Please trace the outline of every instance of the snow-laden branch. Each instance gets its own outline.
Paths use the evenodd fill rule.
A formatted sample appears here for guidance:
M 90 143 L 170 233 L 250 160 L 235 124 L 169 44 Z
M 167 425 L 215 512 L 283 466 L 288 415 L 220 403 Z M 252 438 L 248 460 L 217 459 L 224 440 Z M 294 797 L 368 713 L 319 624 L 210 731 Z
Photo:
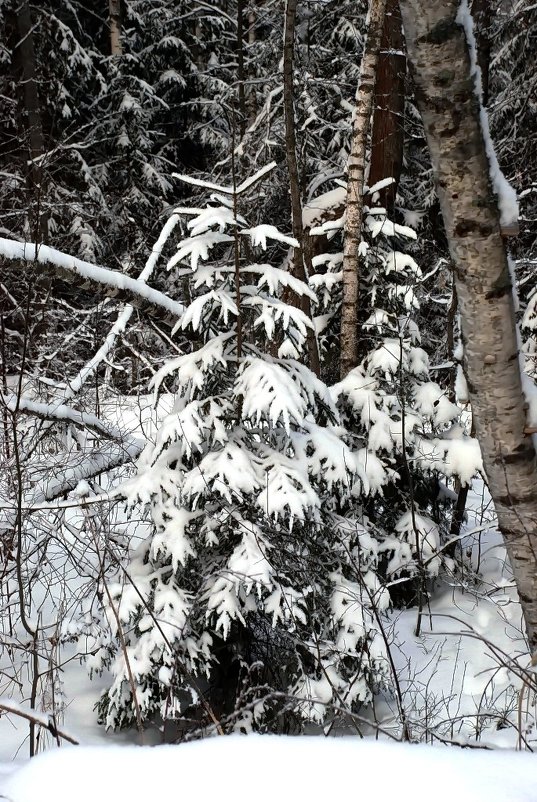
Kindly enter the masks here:
M 10 260 L 24 261 L 49 267 L 60 279 L 77 284 L 80 288 L 95 290 L 97 286 L 104 289 L 106 295 L 127 301 L 136 307 L 151 315 L 170 323 L 175 323 L 185 310 L 182 304 L 171 299 L 163 293 L 147 286 L 143 279 L 133 279 L 121 273 L 82 260 L 48 246 L 0 238 L 0 256 Z
M 65 509 L 72 509 L 93 504 L 118 501 L 126 498 L 126 495 L 121 486 L 111 491 L 93 495 L 71 498 L 67 500 L 35 503 L 32 504 L 23 502 L 20 509 L 25 512 L 29 512 L 48 511 L 52 512 Z M 0 497 L 0 511 L 5 510 L 15 512 L 19 509 L 16 502 L 7 500 Z
M 110 441 L 102 444 L 97 448 L 84 452 L 74 452 L 68 455 L 62 454 L 55 463 L 49 456 L 47 464 L 41 468 L 32 466 L 31 475 L 33 486 L 32 491 L 25 496 L 24 503 L 31 507 L 36 507 L 47 501 L 51 501 L 75 489 L 80 481 L 87 481 L 136 459 L 140 454 L 144 445 L 143 441 L 133 439 L 127 442 L 119 443 Z
M 183 174 L 173 173 L 173 177 L 181 181 L 190 185 L 197 186 L 222 193 L 226 195 L 237 196 L 243 193 L 263 178 L 270 172 L 278 166 L 274 161 L 263 167 L 256 173 L 247 179 L 235 188 L 231 187 L 227 187 Z
M 1 393 L 0 397 L 7 410 L 13 413 L 19 412 L 47 420 L 61 421 L 74 424 L 78 426 L 91 428 L 107 438 L 123 441 L 130 439 L 126 433 L 121 432 L 121 430 L 103 421 L 93 414 L 80 411 L 63 404 L 37 402 L 29 398 L 12 393 L 8 395 Z
M 94 375 L 102 362 L 106 359 L 116 343 L 117 338 L 123 334 L 126 329 L 134 310 L 133 304 L 127 303 L 119 313 L 116 321 L 110 330 L 101 346 L 80 370 L 74 378 L 68 381 L 59 403 L 63 403 L 73 398 L 80 390 L 86 381 Z M 150 278 L 166 243 L 174 229 L 180 219 L 180 214 L 176 212 L 169 217 L 152 249 L 144 267 L 137 280 L 141 284 L 145 284 Z M 23 460 L 24 462 L 33 451 L 32 445 L 23 452 Z M 49 418 L 44 425 L 44 429 L 49 429 L 52 423 Z
M 18 716 L 36 724 L 48 730 L 54 737 L 63 739 L 74 745 L 79 745 L 79 741 L 71 735 L 58 727 L 50 715 L 40 713 L 31 708 L 27 708 L 7 698 L 0 698 L 0 711 L 6 713 Z
M 126 304 L 119 314 L 115 322 L 111 328 L 101 346 L 85 364 L 73 379 L 68 382 L 63 396 L 67 400 L 73 397 L 81 388 L 86 381 L 93 376 L 102 362 L 106 359 L 113 348 L 118 337 L 124 333 L 132 315 L 134 308 L 131 304 Z
M 65 401 L 78 392 L 86 380 L 94 374 L 101 363 L 108 355 L 114 346 L 117 338 L 125 331 L 133 312 L 133 304 L 127 304 L 119 315 L 100 348 L 72 380 L 68 382 L 68 388 L 65 394 Z M 158 239 L 155 243 L 144 267 L 137 280 L 145 284 L 150 278 L 165 245 L 172 232 L 180 219 L 180 214 L 173 213 L 163 227 Z
M 57 505 L 52 505 L 48 503 L 74 490 L 80 482 L 87 482 L 100 474 L 105 474 L 128 463 L 132 463 L 139 456 L 144 446 L 143 442 L 133 438 L 122 443 L 109 441 L 87 451 L 75 451 L 69 454 L 48 455 L 46 462 L 31 466 L 28 475 L 31 479 L 32 485 L 24 495 L 22 506 L 24 510 L 56 509 Z M 119 486 L 106 492 L 101 500 L 106 501 L 125 497 L 125 493 Z M 16 502 L 11 498 L 0 498 L 0 510 L 16 510 Z M 71 498 L 65 506 L 76 506 L 83 503 L 89 503 L 88 499 L 80 499 L 74 504 Z M 0 524 L 6 517 L 0 516 Z

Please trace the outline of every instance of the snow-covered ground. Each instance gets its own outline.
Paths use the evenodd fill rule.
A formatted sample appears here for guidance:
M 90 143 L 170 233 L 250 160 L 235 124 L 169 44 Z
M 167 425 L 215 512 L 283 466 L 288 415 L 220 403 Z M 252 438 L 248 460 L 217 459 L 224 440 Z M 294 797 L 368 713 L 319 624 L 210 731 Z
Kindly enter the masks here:
M 490 502 L 479 481 L 468 498 L 468 518 L 465 537 L 461 543 L 467 572 L 444 577 L 423 614 L 420 635 L 415 635 L 417 613 L 415 609 L 394 611 L 390 630 L 391 651 L 399 679 L 404 706 L 412 737 L 432 743 L 439 739 L 485 743 L 491 746 L 508 747 L 525 746 L 537 749 L 533 701 L 524 692 L 522 717 L 523 731 L 520 743 L 518 726 L 521 674 L 529 668 L 529 657 L 523 634 L 522 616 L 501 536 L 497 530 Z M 385 700 L 379 707 L 378 715 L 388 722 Z M 396 704 L 392 701 L 389 705 L 395 719 L 399 716 Z
M 83 514 L 70 500 L 64 513 L 66 522 L 71 525 L 72 533 L 64 529 L 61 540 L 52 538 L 47 547 L 48 567 L 42 567 L 40 579 L 32 584 L 33 600 L 43 622 L 58 620 L 64 635 L 70 631 L 69 618 L 80 620 L 81 612 L 77 604 L 77 597 L 83 598 L 85 582 L 94 585 L 98 570 L 98 561 L 92 541 L 76 537 L 83 522 Z M 87 666 L 83 659 L 88 647 L 84 637 L 77 642 L 64 644 L 59 652 L 54 652 L 54 660 L 59 665 L 58 678 L 62 688 L 56 687 L 56 706 L 62 706 L 61 725 L 83 744 L 126 743 L 136 740 L 129 732 L 109 737 L 96 721 L 95 705 L 104 689 L 111 683 L 108 674 L 89 676 Z M 158 423 L 172 408 L 173 396 L 163 393 L 156 404 L 152 395 L 115 398 L 102 402 L 101 418 L 128 433 L 130 437 L 144 439 L 154 436 Z M 21 659 L 24 636 L 22 632 L 13 650 L 3 649 L 0 662 L 0 697 L 17 703 L 30 697 L 30 683 L 27 662 Z M 0 712 L 0 788 L 2 772 L 10 771 L 10 761 L 26 759 L 28 754 L 28 722 L 15 715 L 4 714 Z M 118 533 L 136 537 L 144 536 L 144 524 L 120 505 L 114 508 L 113 522 Z M 38 693 L 37 714 L 51 710 L 51 690 L 44 680 L 45 694 Z M 47 525 L 46 514 L 50 514 L 53 525 L 57 525 L 54 516 L 54 506 L 64 504 L 61 499 L 43 503 L 51 509 L 43 512 L 40 524 Z M 99 481 L 105 499 L 111 488 L 119 481 L 105 474 Z M 6 610 L 1 610 L 0 627 L 8 645 L 9 620 Z M 53 483 L 61 472 L 65 475 L 70 466 L 58 464 L 57 469 L 50 471 L 49 485 Z M 55 745 L 55 740 L 44 731 L 40 734 L 41 748 Z M 32 398 L 33 388 L 30 384 L 24 388 L 25 395 Z
M 195 799 L 245 802 L 250 799 L 262 802 L 306 800 L 316 802 L 337 799 L 396 800 L 400 802 L 510 802 L 535 802 L 537 795 L 535 782 L 536 758 L 531 754 L 403 744 L 370 739 L 237 735 L 174 746 L 148 747 L 77 747 L 52 751 L 40 756 L 15 773 L 4 783 L 3 794 L 11 802 L 100 802 Z
M 378 723 L 379 742 L 375 740 L 375 727 L 361 727 L 366 739 L 309 737 L 305 738 L 247 737 L 215 738 L 207 743 L 151 748 L 160 738 L 157 730 L 148 733 L 143 748 L 131 746 L 137 741 L 136 733 L 107 734 L 96 722 L 95 706 L 110 677 L 90 677 L 73 644 L 66 646 L 62 658 L 61 680 L 65 700 L 62 727 L 84 746 L 58 749 L 49 733 L 41 741 L 50 751 L 26 764 L 28 723 L 15 715 L 0 715 L 0 793 L 15 802 L 39 802 L 68 800 L 136 800 L 199 793 L 237 800 L 241 793 L 256 796 L 256 801 L 278 797 L 294 799 L 298 794 L 320 800 L 342 793 L 418 802 L 422 799 L 518 802 L 537 799 L 535 783 L 537 756 L 510 751 L 516 748 L 537 750 L 533 699 L 526 693 L 520 698 L 521 681 L 516 667 L 527 668 L 528 660 L 521 628 L 521 614 L 500 535 L 495 528 L 491 506 L 478 482 L 469 497 L 468 519 L 462 546 L 465 563 L 464 571 L 442 577 L 424 610 L 419 635 L 415 634 L 417 610 L 394 611 L 386 622 L 386 636 L 400 685 L 400 698 L 379 695 L 369 716 Z M 149 397 L 111 409 L 106 418 L 139 436 L 153 433 L 156 421 Z M 395 744 L 386 738 L 401 731 L 401 709 L 412 740 L 444 745 L 436 748 Z M 164 395 L 157 418 L 169 409 L 172 397 Z M 472 748 L 460 749 L 461 745 L 504 748 L 501 752 Z

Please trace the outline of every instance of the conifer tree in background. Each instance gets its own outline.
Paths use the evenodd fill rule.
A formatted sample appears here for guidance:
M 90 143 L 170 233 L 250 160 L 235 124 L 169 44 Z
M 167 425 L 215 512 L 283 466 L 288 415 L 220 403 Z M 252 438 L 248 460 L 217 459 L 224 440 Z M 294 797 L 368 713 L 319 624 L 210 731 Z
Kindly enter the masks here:
M 110 56 L 103 59 L 105 87 L 97 99 L 93 137 L 95 141 L 95 156 L 109 212 L 109 218 L 106 230 L 108 261 L 126 271 L 136 270 L 138 258 L 145 253 L 147 239 L 156 239 L 162 223 L 162 217 L 172 197 L 172 185 L 168 177 L 185 160 L 180 147 L 186 136 L 186 125 L 183 117 L 178 111 L 193 85 L 185 77 L 193 71 L 189 45 L 177 32 L 176 17 L 179 11 L 176 3 L 167 3 L 160 0 L 130 0 L 121 4 L 112 3 L 111 9 L 114 13 L 109 50 Z
M 479 62 L 482 69 L 484 60 L 488 60 L 488 96 L 484 102 L 488 109 L 492 136 L 500 165 L 519 195 L 521 210 L 520 233 L 509 244 L 516 259 L 534 258 L 537 250 L 537 230 L 535 226 L 537 203 L 537 105 L 535 101 L 535 86 L 537 66 L 537 7 L 528 0 L 518 0 L 514 4 L 499 3 L 495 14 L 481 2 L 477 4 L 479 13 L 475 23 Z M 520 276 L 524 280 L 522 287 L 528 285 L 527 272 L 530 266 L 519 265 L 522 269 Z M 487 51 L 482 58 L 478 48 L 483 41 Z
M 34 89 L 32 125 L 24 106 L 27 93 L 17 91 L 24 59 L 17 46 L 19 17 L 14 2 L 2 3 L 0 22 L 3 26 L 2 91 L 4 99 L 13 98 L 7 109 L 9 142 L 1 154 L 6 178 L 0 186 L 4 235 L 20 240 L 53 242 L 55 247 L 92 262 L 97 262 L 136 275 L 142 269 L 148 242 L 156 239 L 171 192 L 170 171 L 197 158 L 194 147 L 185 147 L 187 119 L 176 111 L 196 85 L 191 76 L 190 47 L 176 34 L 176 3 L 158 2 L 103 3 L 102 9 L 83 2 L 75 5 L 48 0 L 39 7 L 21 5 L 29 10 L 32 36 L 23 38 L 27 50 L 31 43 L 35 57 L 35 78 L 23 84 Z M 53 380 L 62 378 L 65 368 L 62 342 L 71 342 L 68 358 L 73 360 L 73 370 L 99 346 L 97 331 L 113 325 L 115 305 L 90 302 L 75 288 L 61 284 L 33 286 L 29 321 L 21 319 L 27 296 L 24 281 L 7 278 L 13 302 L 5 296 L 2 301 L 6 316 L 6 357 L 8 373 L 20 362 L 20 342 L 25 324 L 30 328 L 28 357 L 38 370 L 47 370 Z M 155 355 L 169 352 L 169 346 L 142 324 L 130 332 L 130 342 L 116 354 L 120 372 L 108 371 L 109 379 L 123 391 L 136 391 L 139 380 L 147 382 L 141 343 L 145 341 Z M 30 150 L 34 156 L 31 176 L 25 167 Z M 36 236 L 35 216 L 40 216 L 42 233 Z M 180 32 L 193 40 L 190 28 L 184 25 Z M 113 42 L 110 35 L 109 11 L 113 12 Z M 45 347 L 53 357 L 40 358 Z
M 32 61 L 17 48 L 20 14 L 15 14 L 15 3 L 3 2 L 0 20 L 4 30 L 3 89 L 5 98 L 14 98 L 7 110 L 14 144 L 15 131 L 24 148 L 43 149 L 43 159 L 34 161 L 43 174 L 40 202 L 56 246 L 83 258 L 115 265 L 136 258 L 142 235 L 148 237 L 170 195 L 171 186 L 165 177 L 182 162 L 180 146 L 185 141 L 187 122 L 176 110 L 195 86 L 184 78 L 192 72 L 191 43 L 176 36 L 176 4 L 154 0 L 131 0 L 95 8 L 93 3 L 64 4 L 58 0 L 47 0 L 37 8 L 23 3 L 30 16 L 35 78 L 25 83 L 39 90 L 32 102 L 32 122 L 23 108 L 17 111 L 17 103 L 29 103 L 14 90 L 22 76 L 21 68 Z M 24 154 L 11 147 L 1 155 L 10 162 L 13 179 L 2 186 L 9 233 L 35 240 L 25 228 L 28 204 L 36 199 L 15 194 L 14 188 L 24 180 Z M 28 135 L 21 129 L 18 120 L 28 120 Z M 122 228 L 121 247 L 117 241 L 117 233 Z M 185 26 L 182 30 L 187 41 L 190 31 Z M 13 64 L 8 49 L 13 47 Z
M 500 3 L 495 15 L 486 5 L 478 2 L 479 15 L 475 21 L 478 56 L 483 42 L 486 54 L 478 60 L 483 71 L 486 59 L 489 90 L 487 101 L 491 132 L 499 162 L 503 172 L 517 192 L 520 205 L 520 221 L 507 242 L 514 261 L 514 268 L 522 313 L 528 303 L 534 305 L 530 300 L 535 288 L 535 267 L 537 255 L 537 106 L 535 99 L 537 60 L 537 7 L 528 0 L 520 0 L 512 5 Z M 525 327 L 527 348 L 534 353 L 536 348 L 535 334 Z M 527 311 L 526 322 L 533 312 Z

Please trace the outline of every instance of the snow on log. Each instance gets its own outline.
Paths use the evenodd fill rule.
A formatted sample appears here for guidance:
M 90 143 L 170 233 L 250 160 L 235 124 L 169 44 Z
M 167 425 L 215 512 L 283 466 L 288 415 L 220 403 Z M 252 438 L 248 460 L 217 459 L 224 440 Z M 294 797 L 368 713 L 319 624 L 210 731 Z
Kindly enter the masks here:
M 10 260 L 23 261 L 44 266 L 53 271 L 58 278 L 87 290 L 94 291 L 98 288 L 107 296 L 128 302 L 147 314 L 173 325 L 185 310 L 182 304 L 171 299 L 163 293 L 148 286 L 143 280 L 134 279 L 110 269 L 95 265 L 45 245 L 0 238 L 0 256 Z
M 123 441 L 127 440 L 128 436 L 117 428 L 101 420 L 95 415 L 77 410 L 67 405 L 56 403 L 46 403 L 36 402 L 31 399 L 13 394 L 6 395 L 0 394 L 3 404 L 7 410 L 13 413 L 19 412 L 46 420 L 55 420 L 73 424 L 82 427 L 91 428 L 107 438 Z
M 35 490 L 27 495 L 24 502 L 31 507 L 38 506 L 44 502 L 53 500 L 75 489 L 80 482 L 89 480 L 125 464 L 134 461 L 142 451 L 144 443 L 138 440 L 132 440 L 125 443 L 117 443 L 112 441 L 102 444 L 98 447 L 84 452 L 75 452 L 67 457 L 64 453 L 55 463 L 49 456 L 48 463 L 40 467 L 32 468 L 32 480 Z

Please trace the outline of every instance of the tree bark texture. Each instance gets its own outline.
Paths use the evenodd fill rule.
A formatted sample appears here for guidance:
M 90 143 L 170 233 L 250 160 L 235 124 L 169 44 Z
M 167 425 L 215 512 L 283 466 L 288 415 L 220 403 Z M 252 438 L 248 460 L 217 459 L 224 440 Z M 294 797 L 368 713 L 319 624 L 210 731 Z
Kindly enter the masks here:
M 358 335 L 359 247 L 361 240 L 363 209 L 363 195 L 367 142 L 372 110 L 376 76 L 386 5 L 386 0 L 371 0 L 369 12 L 369 26 L 361 66 L 360 81 L 356 97 L 356 107 L 350 153 L 348 163 L 348 178 L 346 204 L 346 219 L 344 232 L 342 304 L 340 338 L 341 345 L 340 372 L 342 378 L 358 364 Z
M 424 122 L 442 212 L 454 267 L 464 349 L 464 364 L 477 435 L 482 450 L 483 464 L 512 567 L 525 619 L 532 656 L 537 652 L 537 463 L 532 437 L 525 435 L 526 407 L 522 391 L 512 287 L 504 243 L 501 236 L 497 200 L 492 190 L 478 101 L 474 88 L 469 52 L 464 30 L 457 17 L 460 0 L 400 0 L 410 65 L 416 86 L 416 98 Z
M 244 4 L 243 0 L 238 0 L 237 5 L 237 66 L 238 98 L 239 130 L 241 142 L 246 134 L 246 122 L 247 116 L 246 109 L 245 86 L 244 49 L 245 49 L 243 23 L 244 8 Z
M 379 191 L 379 201 L 389 214 L 393 212 L 398 184 L 402 167 L 404 134 L 403 118 L 404 114 L 406 61 L 399 0 L 387 0 L 376 78 L 371 143 L 371 160 L 368 184 L 372 186 L 391 175 L 395 182 Z
M 123 50 L 121 36 L 121 23 L 120 0 L 109 0 L 109 16 L 110 40 L 111 56 L 122 56 Z
M 286 156 L 290 185 L 293 236 L 300 244 L 300 248 L 294 248 L 293 271 L 296 277 L 307 284 L 312 267 L 311 263 L 312 253 L 309 233 L 304 231 L 302 216 L 302 207 L 296 145 L 294 105 L 294 83 L 293 79 L 294 63 L 294 44 L 296 20 L 297 0 L 287 0 L 285 12 L 283 70 L 285 133 Z M 308 331 L 308 346 L 309 366 L 317 376 L 320 372 L 320 362 L 316 335 L 314 331 Z M 311 318 L 311 306 L 309 298 L 303 296 L 292 301 Z
M 45 151 L 45 145 L 39 94 L 33 32 L 33 21 L 29 2 L 22 2 L 16 12 L 16 27 L 17 41 L 14 51 L 15 65 L 21 75 L 23 108 L 22 125 L 29 154 L 26 179 L 30 199 L 35 211 L 30 222 L 36 241 L 47 242 L 47 218 L 42 209 L 44 191 L 43 182 L 43 167 L 42 158 Z

